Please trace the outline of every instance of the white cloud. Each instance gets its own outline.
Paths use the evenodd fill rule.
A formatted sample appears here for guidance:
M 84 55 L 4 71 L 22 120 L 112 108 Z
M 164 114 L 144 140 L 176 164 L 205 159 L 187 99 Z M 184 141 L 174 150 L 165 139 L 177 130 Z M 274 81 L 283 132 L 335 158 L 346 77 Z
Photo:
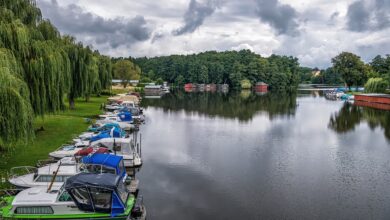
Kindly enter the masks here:
M 356 0 L 314 0 L 310 1 L 302 0 L 263 0 L 259 1 L 223 0 L 218 2 L 218 6 L 194 28 L 180 36 L 174 36 L 172 32 L 183 26 L 185 18 L 195 13 L 189 13 L 190 8 L 190 0 L 183 1 L 171 0 L 145 0 L 141 1 L 129 0 L 118 0 L 114 1 L 102 0 L 62 0 L 57 3 L 66 10 L 70 4 L 79 7 L 86 13 L 90 13 L 107 21 L 119 19 L 125 24 L 138 16 L 142 16 L 145 20 L 145 26 L 151 31 L 150 35 L 146 35 L 140 40 L 132 40 L 126 41 L 126 36 L 115 36 L 115 42 L 111 41 L 107 33 L 102 37 L 98 31 L 94 34 L 78 32 L 70 28 L 65 28 L 61 25 L 69 23 L 59 19 L 64 19 L 55 14 L 43 11 L 43 16 L 49 18 L 62 32 L 72 30 L 72 34 L 85 43 L 92 45 L 103 53 L 113 56 L 156 56 L 174 54 L 188 54 L 211 50 L 223 51 L 228 50 L 249 49 L 266 57 L 273 53 L 296 56 L 304 66 L 325 68 L 330 65 L 331 58 L 343 51 L 350 51 L 356 53 L 368 62 L 377 54 L 387 54 L 390 49 L 389 29 L 379 30 L 364 33 L 352 32 L 347 27 L 347 20 L 348 8 Z M 272 2 L 278 5 L 271 10 L 288 7 L 295 11 L 295 18 L 297 23 L 289 23 L 295 25 L 292 30 L 299 32 L 299 35 L 283 34 L 282 28 L 289 28 L 279 21 L 285 17 L 281 15 L 276 18 L 278 23 L 270 17 L 260 19 L 258 12 L 259 3 Z M 38 6 L 48 6 L 52 0 L 38 0 Z M 207 0 L 195 0 L 203 5 Z M 93 30 L 93 26 L 85 29 Z

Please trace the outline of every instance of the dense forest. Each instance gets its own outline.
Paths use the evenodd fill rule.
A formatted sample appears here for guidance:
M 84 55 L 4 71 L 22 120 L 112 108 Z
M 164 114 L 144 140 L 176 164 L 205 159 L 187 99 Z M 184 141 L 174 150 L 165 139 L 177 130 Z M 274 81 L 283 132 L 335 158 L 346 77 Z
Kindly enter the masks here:
M 0 135 L 0 146 L 8 145 L 18 142 L 25 142 L 34 137 L 32 123 L 35 116 L 42 116 L 48 113 L 54 113 L 65 108 L 64 97 L 68 98 L 70 107 L 74 108 L 74 98 L 82 97 L 87 100 L 93 94 L 98 94 L 102 89 L 107 88 L 111 85 L 112 70 L 110 57 L 100 55 L 98 51 L 93 51 L 90 47 L 86 47 L 70 36 L 61 36 L 58 30 L 47 20 L 42 19 L 41 11 L 33 0 L 1 0 L 0 5 Z
M 194 83 L 214 83 L 219 84 L 226 83 L 235 88 L 239 88 L 242 80 L 249 80 L 253 85 L 257 82 L 266 82 L 272 90 L 285 91 L 296 90 L 300 79 L 299 74 L 299 66 L 298 59 L 290 56 L 283 56 L 273 55 L 267 58 L 263 57 L 248 50 L 242 50 L 240 51 L 234 51 L 218 52 L 212 51 L 189 55 L 177 55 L 149 58 L 146 57 L 134 59 L 134 62 L 141 67 L 143 78 L 155 80 L 161 79 L 168 82 L 178 85 L 182 85 L 189 82 Z
M 282 91 L 290 91 L 295 89 L 299 83 L 325 84 L 332 85 L 364 86 L 368 79 L 373 78 L 379 78 L 388 85 L 390 84 L 390 55 L 383 57 L 378 55 L 369 63 L 365 63 L 357 55 L 347 52 L 343 52 L 332 59 L 332 66 L 328 68 L 324 69 L 304 67 L 299 66 L 298 59 L 290 56 L 286 56 L 272 55 L 268 58 L 262 57 L 248 50 L 242 50 L 240 51 L 234 51 L 218 52 L 212 51 L 189 55 L 177 55 L 149 58 L 144 57 L 135 59 L 129 58 L 141 67 L 142 71 L 141 80 L 147 81 L 151 80 L 158 81 L 166 81 L 180 86 L 185 83 L 226 83 L 235 88 L 240 88 L 243 82 L 249 80 L 252 85 L 258 82 L 262 81 L 269 84 L 271 90 Z

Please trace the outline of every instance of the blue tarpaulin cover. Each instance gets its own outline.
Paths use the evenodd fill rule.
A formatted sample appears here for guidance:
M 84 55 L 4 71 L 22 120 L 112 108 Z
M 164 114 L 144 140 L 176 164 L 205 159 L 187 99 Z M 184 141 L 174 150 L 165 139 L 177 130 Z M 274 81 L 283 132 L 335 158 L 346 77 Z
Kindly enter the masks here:
M 116 169 L 116 173 L 121 176 L 123 176 L 127 173 L 126 172 L 123 165 L 123 158 L 124 157 L 110 154 L 91 154 L 93 155 L 86 156 L 82 158 L 82 163 L 89 164 L 98 164 L 103 165 L 114 168 Z
M 121 121 L 127 122 L 131 122 L 132 120 L 132 116 L 131 112 L 130 112 L 124 111 L 126 112 L 122 112 L 118 114 L 118 118 L 119 117 Z

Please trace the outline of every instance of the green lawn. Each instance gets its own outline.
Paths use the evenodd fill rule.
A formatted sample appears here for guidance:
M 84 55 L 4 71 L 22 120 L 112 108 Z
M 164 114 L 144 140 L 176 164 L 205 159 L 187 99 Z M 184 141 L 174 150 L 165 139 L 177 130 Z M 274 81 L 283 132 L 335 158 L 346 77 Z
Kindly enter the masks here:
M 26 146 L 16 146 L 12 152 L 0 152 L 0 177 L 4 177 L 4 174 L 12 167 L 16 166 L 35 165 L 38 160 L 48 158 L 48 153 L 56 149 L 63 144 L 71 140 L 73 136 L 77 135 L 86 130 L 89 125 L 85 122 L 84 118 L 95 116 L 101 113 L 100 105 L 106 101 L 107 97 L 92 97 L 88 103 L 83 99 L 76 100 L 76 110 L 67 110 L 54 115 L 48 115 L 43 118 L 37 117 L 34 122 L 34 128 L 36 129 L 42 126 L 44 127 L 44 131 L 40 131 L 36 133 L 36 137 L 33 143 L 31 143 Z

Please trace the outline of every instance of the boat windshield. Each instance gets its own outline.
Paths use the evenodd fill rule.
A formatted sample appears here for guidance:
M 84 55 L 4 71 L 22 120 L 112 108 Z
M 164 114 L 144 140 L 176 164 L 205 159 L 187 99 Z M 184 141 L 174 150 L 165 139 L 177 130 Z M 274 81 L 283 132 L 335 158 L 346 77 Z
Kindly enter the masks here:
M 71 192 L 76 200 L 77 200 L 77 202 L 83 205 L 91 205 L 91 202 L 89 198 L 89 194 L 87 188 L 83 187 L 79 187 L 81 188 L 76 188 L 71 190 Z
M 130 145 L 130 143 L 123 143 L 119 144 L 121 145 L 121 150 L 122 154 L 130 154 L 132 153 Z
M 57 200 L 60 202 L 64 202 L 73 201 L 71 197 L 67 191 L 62 187 L 60 190 Z
M 112 195 L 112 191 L 107 189 L 94 187 L 91 187 L 89 188 L 93 202 L 95 209 L 110 211 L 111 207 L 111 203 L 112 199 L 111 197 Z
M 115 168 L 102 165 L 98 164 L 82 164 L 80 168 L 80 171 L 87 173 L 98 173 L 96 174 L 103 173 L 108 173 L 117 174 Z
M 53 178 L 53 175 L 40 175 L 36 178 L 36 182 L 51 182 Z M 54 182 L 65 182 L 70 176 L 63 175 L 59 175 L 55 177 Z

